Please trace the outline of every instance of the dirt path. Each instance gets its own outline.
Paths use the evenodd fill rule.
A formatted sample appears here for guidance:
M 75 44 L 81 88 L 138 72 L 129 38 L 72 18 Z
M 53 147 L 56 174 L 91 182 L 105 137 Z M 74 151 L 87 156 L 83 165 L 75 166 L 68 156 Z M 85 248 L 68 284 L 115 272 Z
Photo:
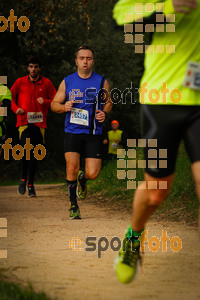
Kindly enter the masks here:
M 110 241 L 114 235 L 121 238 L 130 216 L 130 212 L 113 210 L 99 207 L 88 200 L 80 203 L 83 220 L 69 220 L 68 204 L 66 198 L 66 194 L 59 185 L 40 185 L 35 187 L 38 195 L 36 199 L 17 195 L 16 186 L 10 187 L 0 187 L 0 218 L 8 218 L 8 238 L 0 238 L 0 249 L 8 249 L 8 259 L 0 259 L 0 267 L 7 269 L 5 274 L 14 281 L 24 284 L 31 282 L 35 291 L 43 291 L 54 299 L 117 299 L 138 299 L 142 300 L 151 299 L 195 300 L 200 298 L 200 246 L 197 228 L 187 226 L 183 223 L 149 222 L 147 229 L 149 239 L 153 236 L 161 237 L 163 230 L 167 230 L 168 237 L 179 236 L 182 241 L 182 249 L 176 254 L 171 249 L 168 241 L 168 250 L 164 254 L 160 249 L 155 253 L 148 250 L 148 244 L 144 262 L 144 272 L 140 273 L 136 281 L 128 285 L 123 285 L 118 282 L 113 271 L 113 261 L 116 254 L 110 248 L 102 254 L 101 258 L 97 258 L 97 252 L 73 251 L 69 246 L 69 241 L 74 237 L 78 237 L 83 240 L 82 248 L 86 247 L 85 240 L 87 236 L 96 236 L 99 241 L 100 236 L 105 236 Z

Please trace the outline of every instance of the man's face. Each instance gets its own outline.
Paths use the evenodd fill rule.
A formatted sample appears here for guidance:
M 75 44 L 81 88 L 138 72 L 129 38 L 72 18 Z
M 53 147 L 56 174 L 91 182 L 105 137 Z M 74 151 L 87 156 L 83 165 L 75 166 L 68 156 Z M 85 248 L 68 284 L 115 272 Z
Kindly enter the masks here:
M 118 129 L 118 127 L 119 127 L 117 123 L 113 123 L 111 126 L 114 131 Z
M 34 79 L 38 77 L 40 70 L 40 68 L 38 64 L 29 63 L 29 64 L 27 68 L 27 69 L 29 72 L 30 77 L 32 77 Z
M 83 72 L 87 74 L 88 72 L 89 74 L 92 70 L 94 65 L 94 61 L 93 54 L 90 50 L 79 50 L 77 54 L 77 58 L 75 60 L 76 64 L 78 68 L 78 71 L 83 73 Z

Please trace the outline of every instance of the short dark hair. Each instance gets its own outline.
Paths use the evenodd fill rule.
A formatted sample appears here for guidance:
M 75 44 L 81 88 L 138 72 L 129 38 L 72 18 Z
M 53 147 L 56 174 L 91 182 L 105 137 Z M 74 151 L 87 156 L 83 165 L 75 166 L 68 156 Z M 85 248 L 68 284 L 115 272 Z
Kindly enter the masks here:
M 77 57 L 78 52 L 81 50 L 90 50 L 92 53 L 94 58 L 94 50 L 92 49 L 93 48 L 87 45 L 82 45 L 84 46 L 81 46 L 77 49 L 75 53 L 75 57 Z
M 26 63 L 27 65 L 27 67 L 30 63 L 34 64 L 38 64 L 40 68 L 42 64 L 41 63 L 40 59 L 39 58 L 35 56 L 32 56 L 28 58 Z

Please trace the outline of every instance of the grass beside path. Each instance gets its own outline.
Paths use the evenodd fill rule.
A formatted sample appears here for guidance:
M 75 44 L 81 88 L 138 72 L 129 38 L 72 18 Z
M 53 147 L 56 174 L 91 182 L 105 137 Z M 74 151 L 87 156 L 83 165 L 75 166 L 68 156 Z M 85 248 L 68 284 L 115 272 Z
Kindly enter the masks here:
M 32 286 L 30 285 L 26 287 L 22 287 L 18 284 L 7 282 L 7 279 L 1 274 L 3 274 L 3 270 L 0 270 L 0 300 L 51 300 L 43 293 L 38 293 L 34 292 Z
M 184 148 L 183 144 L 181 144 L 177 162 L 175 179 L 170 194 L 167 199 L 159 208 L 156 212 L 155 216 L 166 218 L 171 221 L 175 221 L 184 220 L 188 222 L 197 222 L 198 216 L 198 209 L 199 205 L 191 172 L 190 163 Z M 134 190 L 127 190 L 127 180 L 117 179 L 117 160 L 114 161 L 106 162 L 103 166 L 99 176 L 96 180 L 88 182 L 89 191 L 94 194 L 94 198 L 98 198 L 98 202 L 102 200 L 104 204 L 108 201 L 111 205 L 112 202 L 119 203 L 124 203 L 131 206 L 134 193 Z M 45 173 L 45 169 L 41 169 L 44 171 L 37 173 L 41 175 L 36 180 L 36 184 L 50 184 L 63 183 L 64 188 L 65 179 L 65 171 L 62 165 L 62 168 L 58 167 L 51 172 Z M 0 179 L 0 185 L 18 185 L 20 180 L 10 180 L 9 177 Z M 143 180 L 143 169 L 137 169 L 136 181 Z M 137 159 L 142 159 L 143 155 L 142 154 L 141 147 L 137 151 Z M 20 173 L 17 167 L 18 173 Z
M 187 222 L 192 222 L 196 223 L 198 218 L 198 209 L 199 205 L 192 176 L 190 167 L 190 163 L 184 148 L 183 144 L 181 144 L 178 158 L 176 168 L 176 173 L 174 183 L 171 190 L 170 194 L 167 199 L 159 208 L 155 214 L 155 216 L 167 219 L 171 221 L 176 221 L 183 220 Z M 95 193 L 99 195 L 103 198 L 105 204 L 105 200 L 111 201 L 116 203 L 121 202 L 128 203 L 131 205 L 134 193 L 134 190 L 127 190 L 127 180 L 117 179 L 117 161 L 111 161 L 106 163 L 103 167 L 97 180 L 88 182 L 89 191 L 95 194 Z M 136 181 L 143 180 L 143 173 L 142 169 L 137 169 Z M 140 148 L 137 152 L 137 159 L 142 159 L 142 153 Z

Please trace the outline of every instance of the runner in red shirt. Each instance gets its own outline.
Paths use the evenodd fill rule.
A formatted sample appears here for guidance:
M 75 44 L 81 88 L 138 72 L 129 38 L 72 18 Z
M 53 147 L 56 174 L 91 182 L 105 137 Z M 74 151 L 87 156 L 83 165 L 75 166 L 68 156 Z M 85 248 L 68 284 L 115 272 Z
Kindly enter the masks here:
M 30 137 L 30 142 L 34 147 L 39 144 L 43 144 L 44 140 L 45 128 L 47 128 L 46 121 L 49 106 L 56 93 L 56 89 L 55 88 L 50 80 L 40 75 L 41 64 L 39 59 L 35 57 L 30 57 L 27 62 L 27 68 L 30 75 L 17 79 L 11 88 L 12 98 L 11 108 L 17 116 L 17 122 L 16 127 L 18 127 L 20 141 L 23 148 L 26 143 L 26 139 Z M 22 170 L 20 182 L 18 189 L 18 193 L 23 195 L 26 191 L 26 186 L 27 178 L 28 176 L 28 194 L 31 198 L 36 196 L 34 185 L 34 180 L 37 163 L 37 160 L 34 156 L 32 150 L 30 160 L 26 160 L 26 154 L 22 159 Z

